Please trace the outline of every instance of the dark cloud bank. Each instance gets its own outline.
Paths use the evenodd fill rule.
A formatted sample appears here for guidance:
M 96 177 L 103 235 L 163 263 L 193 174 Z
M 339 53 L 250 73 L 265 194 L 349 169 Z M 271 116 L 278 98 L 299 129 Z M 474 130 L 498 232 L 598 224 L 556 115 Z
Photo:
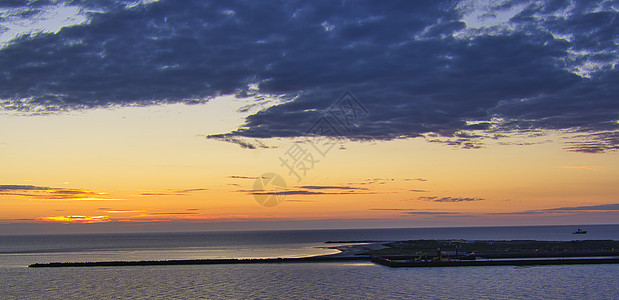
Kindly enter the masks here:
M 538 130 L 567 130 L 582 135 L 567 146 L 570 151 L 600 152 L 619 149 L 619 74 L 617 68 L 618 5 L 616 1 L 504 1 L 485 16 L 523 4 L 524 9 L 511 18 L 507 26 L 474 29 L 464 23 L 462 5 L 457 1 L 196 1 L 166 0 L 129 8 L 121 2 L 93 1 L 54 1 L 98 11 L 89 13 L 89 23 L 65 28 L 57 33 L 25 36 L 0 49 L 0 108 L 19 111 L 57 111 L 121 105 L 170 103 L 174 102 L 197 103 L 218 95 L 235 94 L 240 97 L 256 95 L 275 95 L 294 100 L 251 115 L 243 127 L 222 137 L 234 140 L 240 138 L 299 137 L 315 123 L 325 109 L 346 91 L 350 91 L 370 112 L 345 136 L 352 139 L 388 139 L 434 134 L 468 148 L 476 148 L 467 141 L 483 136 Z M 32 14 L 52 1 L 28 1 Z M 11 9 L 24 8 L 26 1 L 9 1 L 0 6 Z
M 534 210 L 518 212 L 504 213 L 493 213 L 499 215 L 532 215 L 543 214 L 566 213 L 591 212 L 619 212 L 619 204 L 603 204 L 601 205 L 580 206 L 572 207 L 563 207 L 555 208 L 540 210 Z

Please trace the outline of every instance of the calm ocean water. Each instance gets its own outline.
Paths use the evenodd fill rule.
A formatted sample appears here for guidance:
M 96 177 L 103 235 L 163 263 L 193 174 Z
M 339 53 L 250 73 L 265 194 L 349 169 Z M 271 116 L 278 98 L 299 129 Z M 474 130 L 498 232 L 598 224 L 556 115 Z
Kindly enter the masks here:
M 113 298 L 200 298 L 211 299 L 234 298 L 271 299 L 308 298 L 403 299 L 417 298 L 430 299 L 619 299 L 619 265 L 589 265 L 522 267 L 480 267 L 405 269 L 393 269 L 368 263 L 320 263 L 236 265 L 164 266 L 85 268 L 33 269 L 25 267 L 34 262 L 216 258 L 249 257 L 293 257 L 333 253 L 324 241 L 361 240 L 461 239 L 475 240 L 494 239 L 564 240 L 583 239 L 619 239 L 619 225 L 586 225 L 589 235 L 571 235 L 576 226 L 390 229 L 279 231 L 71 235 L 37 236 L 0 236 L 0 299 L 64 299 L 71 298 L 90 299 Z

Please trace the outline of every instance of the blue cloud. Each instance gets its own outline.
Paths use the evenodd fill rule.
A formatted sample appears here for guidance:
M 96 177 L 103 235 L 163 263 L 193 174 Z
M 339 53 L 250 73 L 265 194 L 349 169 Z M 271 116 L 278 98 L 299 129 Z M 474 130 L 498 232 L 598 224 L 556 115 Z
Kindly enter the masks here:
M 131 6 L 130 1 L 12 1 L 1 5 L 10 10 L 34 11 L 45 5 L 76 5 L 91 11 L 88 22 L 65 28 L 56 33 L 33 34 L 18 38 L 0 50 L 0 108 L 21 111 L 58 111 L 120 105 L 145 105 L 176 102 L 199 103 L 219 95 L 232 94 L 242 97 L 261 95 L 277 95 L 292 101 L 250 115 L 241 129 L 213 137 L 252 147 L 240 138 L 298 137 L 304 135 L 325 109 L 346 91 L 351 91 L 370 113 L 351 130 L 341 134 L 348 138 L 385 140 L 435 134 L 465 148 L 476 148 L 475 139 L 518 131 L 541 130 L 567 130 L 584 135 L 567 148 L 572 151 L 599 152 L 618 149 L 619 87 L 617 37 L 619 33 L 616 2 L 612 1 L 505 1 L 489 8 L 488 17 L 497 11 L 523 7 L 505 24 L 470 29 L 463 20 L 465 12 L 458 1 L 311 1 L 217 1 L 163 0 L 145 5 Z M 464 132 L 476 132 L 471 136 L 459 136 Z

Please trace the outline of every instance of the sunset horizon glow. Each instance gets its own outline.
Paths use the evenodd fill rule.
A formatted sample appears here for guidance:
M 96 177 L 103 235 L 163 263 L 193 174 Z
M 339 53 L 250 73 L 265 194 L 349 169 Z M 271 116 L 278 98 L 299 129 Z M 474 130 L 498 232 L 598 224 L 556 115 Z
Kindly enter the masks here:
M 79 233 L 168 231 L 497 226 L 616 224 L 619 219 L 619 128 L 617 20 L 618 6 L 611 1 L 561 1 L 451 1 L 384 3 L 365 1 L 328 4 L 288 2 L 175 3 L 171 1 L 101 1 L 0 4 L 0 234 Z
M 608 224 L 615 222 L 619 209 L 614 200 L 619 191 L 613 182 L 618 176 L 617 153 L 590 154 L 564 151 L 566 137 L 548 132 L 535 137 L 512 137 L 486 141 L 476 150 L 430 142 L 424 137 L 387 141 L 352 141 L 333 139 L 335 146 L 300 182 L 279 161 L 287 149 L 304 141 L 296 138 L 248 140 L 265 144 L 268 148 L 245 149 L 235 144 L 206 139 L 208 126 L 194 106 L 181 105 L 161 107 L 151 119 L 153 107 L 121 108 L 39 116 L 10 116 L 2 119 L 2 128 L 22 128 L 21 135 L 28 134 L 28 139 L 13 137 L 1 150 L 5 168 L 0 178 L 6 185 L 0 185 L 0 197 L 4 203 L 0 228 L 3 234 L 44 232 L 49 224 L 68 225 L 55 227 L 60 232 L 112 232 L 166 230 L 166 224 L 174 223 L 170 230 L 310 229 L 319 228 L 497 226 L 531 225 Z M 267 171 L 281 174 L 288 186 L 279 192 L 284 200 L 275 207 L 264 207 L 255 201 L 254 181 Z M 100 127 L 96 119 L 118 120 L 118 126 Z M 45 142 L 45 153 L 34 155 L 34 146 Z M 205 112 L 210 104 L 202 104 L 199 108 Z M 172 130 L 157 130 L 162 124 Z M 72 140 L 66 138 L 71 134 L 80 138 Z

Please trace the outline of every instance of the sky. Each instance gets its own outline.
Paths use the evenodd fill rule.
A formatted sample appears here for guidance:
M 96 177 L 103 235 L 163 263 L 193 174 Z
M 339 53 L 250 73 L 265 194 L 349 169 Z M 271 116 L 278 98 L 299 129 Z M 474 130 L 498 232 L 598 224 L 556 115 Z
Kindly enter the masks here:
M 615 224 L 619 218 L 619 70 L 619 5 L 618 1 L 539 1 L 517 0 L 487 1 L 199 1 L 17 0 L 0 2 L 0 234 L 293 229 Z

